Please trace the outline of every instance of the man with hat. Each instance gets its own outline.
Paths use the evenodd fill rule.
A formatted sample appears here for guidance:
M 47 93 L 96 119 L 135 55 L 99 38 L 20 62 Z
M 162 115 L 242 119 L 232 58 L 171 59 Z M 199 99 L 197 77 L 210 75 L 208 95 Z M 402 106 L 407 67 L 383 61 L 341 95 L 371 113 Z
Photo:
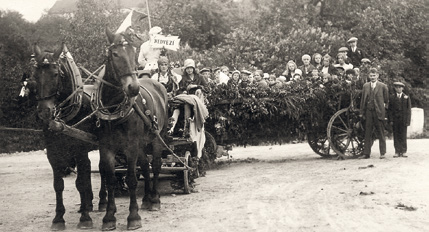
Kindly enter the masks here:
M 250 74 L 251 76 L 251 72 L 247 70 L 242 70 L 240 73 L 240 81 L 241 79 L 239 86 L 239 87 L 244 88 L 245 88 L 251 84 L 250 79 L 249 81 Z
M 411 116 L 411 102 L 409 96 L 408 96 L 402 92 L 405 86 L 402 82 L 393 82 L 395 93 L 390 97 L 388 111 L 388 120 L 392 127 L 393 131 L 394 144 L 395 152 L 394 158 L 401 157 L 408 157 L 404 154 L 407 152 L 407 128 L 410 124 Z
M 350 48 L 348 52 L 347 50 L 347 57 L 348 57 L 350 62 L 353 66 L 358 67 L 361 65 L 361 61 L 364 57 L 364 54 L 362 50 L 357 48 L 357 40 L 359 40 L 355 37 L 351 37 L 347 42 Z
M 205 77 L 206 82 L 209 83 L 213 82 L 213 80 L 211 78 L 211 69 L 207 68 L 203 68 L 200 70 L 200 74 L 204 79 Z
M 152 27 L 149 31 L 149 35 L 150 39 L 142 44 L 140 48 L 138 59 L 138 63 L 140 67 L 144 67 L 144 69 L 150 70 L 154 70 L 158 68 L 158 64 L 157 61 L 164 51 L 165 53 L 165 49 L 159 48 L 153 48 L 150 43 L 151 38 L 156 35 L 161 33 L 162 29 L 160 27 L 156 26 Z
M 388 107 L 389 95 L 387 86 L 385 84 L 378 81 L 379 75 L 377 68 L 371 68 L 369 74 L 370 82 L 368 82 L 363 85 L 361 101 L 360 108 L 360 116 L 365 122 L 365 126 L 364 149 L 363 154 L 360 158 L 366 159 L 370 158 L 371 148 L 374 140 L 373 135 L 373 131 L 374 129 L 379 140 L 380 159 L 384 159 L 386 151 L 386 143 L 384 131 L 384 125 L 386 114 L 386 108 Z

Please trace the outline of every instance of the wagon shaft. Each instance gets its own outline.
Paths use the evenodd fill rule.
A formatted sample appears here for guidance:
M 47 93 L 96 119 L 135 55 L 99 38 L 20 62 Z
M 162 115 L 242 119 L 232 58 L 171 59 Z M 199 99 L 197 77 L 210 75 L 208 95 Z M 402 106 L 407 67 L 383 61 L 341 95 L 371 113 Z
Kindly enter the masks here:
M 93 134 L 74 128 L 69 126 L 62 122 L 61 122 L 53 120 L 49 122 L 49 129 L 56 132 L 59 132 L 68 136 L 93 144 L 98 145 L 98 141 L 97 137 Z

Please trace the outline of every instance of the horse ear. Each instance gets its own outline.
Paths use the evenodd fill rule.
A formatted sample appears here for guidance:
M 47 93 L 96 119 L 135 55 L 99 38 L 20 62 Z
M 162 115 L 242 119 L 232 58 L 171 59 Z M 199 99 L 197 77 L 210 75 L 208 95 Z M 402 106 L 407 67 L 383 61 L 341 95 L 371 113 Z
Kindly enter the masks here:
M 114 35 L 107 27 L 106 25 L 106 33 L 109 43 L 112 44 L 114 40 Z
M 65 53 L 69 52 L 68 48 L 65 43 L 64 41 L 62 44 L 62 52 Z
M 36 44 L 34 44 L 33 48 L 33 52 L 37 58 L 38 57 L 42 54 L 40 47 Z
M 63 51 L 64 45 L 64 43 L 62 43 L 62 45 L 54 52 L 53 56 L 54 60 L 58 60 L 59 58 L 59 57 Z

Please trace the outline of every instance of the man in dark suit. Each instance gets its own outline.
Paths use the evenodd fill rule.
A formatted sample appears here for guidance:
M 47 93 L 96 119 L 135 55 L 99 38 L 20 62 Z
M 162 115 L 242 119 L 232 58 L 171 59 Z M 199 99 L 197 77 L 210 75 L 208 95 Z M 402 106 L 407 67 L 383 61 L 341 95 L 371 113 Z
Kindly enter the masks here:
M 352 37 L 347 41 L 348 45 L 350 48 L 347 52 L 347 56 L 349 60 L 350 63 L 355 67 L 360 67 L 361 63 L 361 61 L 364 57 L 364 54 L 362 50 L 357 48 L 357 40 L 359 40 L 355 37 Z
M 365 83 L 363 86 L 361 102 L 360 106 L 360 115 L 365 121 L 365 129 L 364 148 L 363 155 L 359 158 L 369 158 L 370 156 L 373 139 L 373 131 L 374 129 L 379 140 L 380 158 L 381 159 L 385 158 L 386 148 L 386 143 L 384 131 L 384 125 L 386 114 L 386 109 L 388 106 L 389 97 L 387 85 L 378 81 L 379 74 L 377 68 L 371 68 L 369 74 L 370 82 Z
M 394 158 L 401 157 L 408 157 L 404 155 L 407 151 L 407 128 L 410 124 L 411 116 L 411 102 L 409 97 L 403 93 L 404 84 L 400 82 L 394 82 L 393 85 L 394 85 L 395 93 L 390 97 L 388 111 L 388 119 L 391 125 L 392 125 L 394 141 L 395 153 Z

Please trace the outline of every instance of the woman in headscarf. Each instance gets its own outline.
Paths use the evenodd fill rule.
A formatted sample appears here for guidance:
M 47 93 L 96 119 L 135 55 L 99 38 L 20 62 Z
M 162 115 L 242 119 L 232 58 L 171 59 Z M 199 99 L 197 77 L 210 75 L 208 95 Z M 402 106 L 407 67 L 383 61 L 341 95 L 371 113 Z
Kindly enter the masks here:
M 167 57 L 163 56 L 158 59 L 158 70 L 157 72 L 153 74 L 151 78 L 161 83 L 166 88 L 167 92 L 170 97 L 175 96 L 179 88 L 179 84 L 183 77 L 171 71 L 170 67 L 169 66 L 169 61 Z

